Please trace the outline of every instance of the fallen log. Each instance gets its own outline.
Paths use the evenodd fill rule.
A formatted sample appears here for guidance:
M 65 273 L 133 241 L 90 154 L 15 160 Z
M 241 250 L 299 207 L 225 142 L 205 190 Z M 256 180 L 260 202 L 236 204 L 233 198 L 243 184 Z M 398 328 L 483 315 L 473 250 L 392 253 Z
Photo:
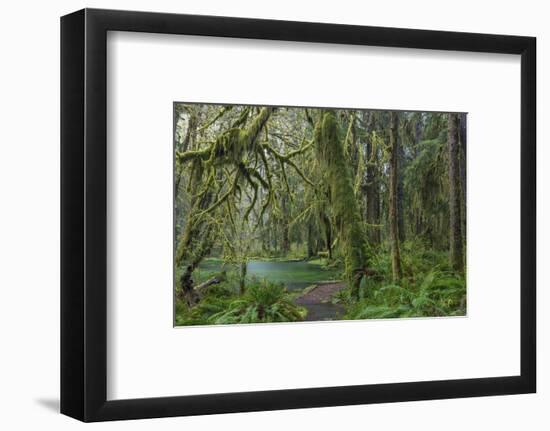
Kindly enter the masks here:
M 177 296 L 180 300 L 184 301 L 191 307 L 197 304 L 202 298 L 208 288 L 213 285 L 218 284 L 226 279 L 225 273 L 222 273 L 212 277 L 204 282 L 197 285 L 193 285 L 193 279 L 189 276 L 182 276 L 182 287 Z
M 196 286 L 194 286 L 193 291 L 194 289 L 197 293 L 202 294 L 203 290 L 207 289 L 210 285 L 218 284 L 224 280 L 224 277 L 218 275 L 213 277 L 202 283 Z

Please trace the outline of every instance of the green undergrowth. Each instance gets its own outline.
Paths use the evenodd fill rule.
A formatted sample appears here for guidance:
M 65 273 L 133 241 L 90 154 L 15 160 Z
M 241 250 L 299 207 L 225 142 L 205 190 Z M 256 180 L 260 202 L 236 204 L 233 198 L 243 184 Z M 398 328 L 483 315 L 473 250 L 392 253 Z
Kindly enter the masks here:
M 392 281 L 390 253 L 383 246 L 372 258 L 369 275 L 360 280 L 358 297 L 352 297 L 350 287 L 340 290 L 331 301 L 344 307 L 343 320 L 419 317 L 466 316 L 466 282 L 464 276 L 453 272 L 449 266 L 447 252 L 435 251 L 418 241 L 403 243 L 402 248 L 402 258 L 403 276 L 397 284 Z M 317 259 L 312 261 L 293 264 L 291 270 L 276 263 L 255 269 L 260 275 L 247 276 L 245 293 L 239 294 L 239 274 L 226 265 L 226 279 L 222 283 L 210 286 L 200 302 L 193 307 L 188 307 L 184 302 L 176 300 L 175 325 L 200 325 L 275 322 L 291 322 L 304 320 L 308 310 L 295 304 L 295 299 L 317 285 L 320 281 L 341 275 L 341 271 L 319 270 L 313 275 L 308 272 L 309 267 L 326 268 L 326 260 Z M 205 260 L 193 275 L 195 285 L 219 273 L 222 267 L 221 259 L 210 258 Z M 289 282 L 303 282 L 303 287 L 288 289 Z
M 193 307 L 189 307 L 183 301 L 176 300 L 176 325 L 201 325 L 224 324 L 285 322 L 300 321 L 306 317 L 307 311 L 293 302 L 297 294 L 290 293 L 282 284 L 269 282 L 265 280 L 252 279 L 247 285 L 244 294 L 239 294 L 235 281 L 230 278 L 225 282 L 210 287 L 205 295 L 198 304 Z
M 447 253 L 423 249 L 417 244 L 405 243 L 403 247 L 402 259 L 403 269 L 403 278 L 397 283 L 392 282 L 391 265 L 388 254 L 384 253 L 373 260 L 373 270 L 375 275 L 361 280 L 359 291 L 359 299 L 352 298 L 349 289 L 344 289 L 333 298 L 333 302 L 343 304 L 346 308 L 345 319 L 368 319 L 451 316 L 466 316 L 466 282 L 462 275 L 454 273 L 449 267 Z

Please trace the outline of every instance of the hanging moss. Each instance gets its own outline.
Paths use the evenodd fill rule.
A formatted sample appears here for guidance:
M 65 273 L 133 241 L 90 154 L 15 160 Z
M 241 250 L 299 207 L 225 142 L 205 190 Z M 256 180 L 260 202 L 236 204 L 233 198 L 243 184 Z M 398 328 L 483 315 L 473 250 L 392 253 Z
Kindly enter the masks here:
M 176 266 L 188 265 L 191 272 L 204 256 L 204 251 L 211 249 L 209 231 L 208 238 L 204 238 L 205 227 L 211 225 L 216 220 L 228 219 L 233 227 L 237 226 L 235 215 L 238 203 L 243 204 L 243 198 L 247 198 L 246 205 L 239 217 L 245 225 L 253 213 L 256 224 L 255 229 L 262 223 L 264 213 L 270 205 L 276 213 L 279 194 L 292 199 L 291 188 L 287 178 L 286 169 L 289 165 L 309 186 L 315 186 L 293 160 L 311 149 L 313 142 L 303 137 L 300 146 L 287 153 L 282 153 L 269 143 L 267 125 L 274 108 L 244 108 L 237 119 L 213 141 L 203 142 L 204 148 L 176 153 L 176 162 L 179 167 L 188 164 L 190 170 L 188 188 L 191 195 L 191 208 L 187 215 L 187 222 L 177 244 L 176 255 Z M 280 185 L 273 181 L 273 175 L 282 176 Z M 274 163 L 279 165 L 281 171 L 273 173 Z M 258 203 L 262 206 L 259 215 L 254 212 Z
M 323 110 L 315 129 L 315 136 L 316 148 L 322 168 L 325 172 L 330 191 L 331 210 L 339 232 L 340 246 L 345 259 L 345 269 L 347 278 L 354 294 L 357 295 L 361 278 L 369 264 L 369 251 L 365 233 L 363 229 L 357 201 L 354 193 L 352 176 L 345 157 L 343 145 L 339 135 L 339 125 L 334 110 Z

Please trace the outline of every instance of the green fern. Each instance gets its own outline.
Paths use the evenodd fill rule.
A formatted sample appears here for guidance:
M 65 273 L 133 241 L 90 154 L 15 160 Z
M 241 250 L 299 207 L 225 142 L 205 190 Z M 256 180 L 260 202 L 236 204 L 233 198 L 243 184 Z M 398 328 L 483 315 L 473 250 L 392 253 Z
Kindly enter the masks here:
M 408 317 L 451 316 L 464 315 L 466 311 L 466 291 L 465 280 L 461 277 L 447 271 L 443 271 L 436 268 L 428 272 L 415 283 L 408 282 L 405 278 L 400 285 L 392 284 L 386 284 L 378 287 L 371 296 L 354 303 L 349 303 L 345 318 L 350 319 L 364 319 Z
M 300 321 L 305 318 L 307 311 L 293 303 L 292 297 L 282 285 L 263 281 L 248 286 L 246 291 L 243 296 L 228 303 L 226 307 L 221 311 L 213 314 L 208 318 L 208 322 L 214 324 L 247 323 Z

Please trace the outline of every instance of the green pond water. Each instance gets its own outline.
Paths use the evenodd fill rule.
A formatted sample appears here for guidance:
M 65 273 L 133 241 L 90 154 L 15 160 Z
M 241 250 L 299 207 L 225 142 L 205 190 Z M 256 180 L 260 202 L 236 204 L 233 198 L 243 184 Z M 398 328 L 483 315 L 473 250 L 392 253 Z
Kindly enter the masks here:
M 250 260 L 247 265 L 247 278 L 255 277 L 268 280 L 272 282 L 285 284 L 289 290 L 293 290 L 302 289 L 313 284 L 325 281 L 338 280 L 340 275 L 338 270 L 326 269 L 319 264 L 302 261 L 268 261 Z M 222 262 L 218 259 L 208 259 L 199 265 L 200 278 L 207 278 L 210 273 L 221 271 Z

